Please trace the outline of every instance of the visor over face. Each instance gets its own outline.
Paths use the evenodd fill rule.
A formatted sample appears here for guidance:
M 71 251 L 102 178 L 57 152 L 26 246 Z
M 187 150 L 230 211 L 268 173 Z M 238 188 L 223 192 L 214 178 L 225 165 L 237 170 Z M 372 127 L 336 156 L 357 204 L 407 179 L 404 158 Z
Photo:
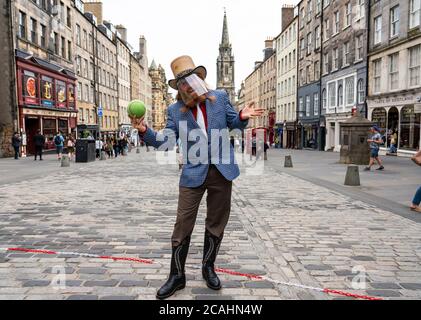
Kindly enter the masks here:
M 183 78 L 182 78 L 177 81 L 177 88 L 182 99 L 186 106 L 193 106 L 199 97 L 209 92 L 204 81 L 196 74 L 192 74 L 188 76 Z

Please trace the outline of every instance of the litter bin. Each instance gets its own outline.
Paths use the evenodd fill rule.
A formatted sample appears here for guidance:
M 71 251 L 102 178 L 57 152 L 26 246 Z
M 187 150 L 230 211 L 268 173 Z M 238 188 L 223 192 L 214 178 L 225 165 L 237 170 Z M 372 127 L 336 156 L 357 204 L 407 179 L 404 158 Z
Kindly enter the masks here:
M 88 162 L 92 162 L 96 160 L 95 140 L 89 139 L 78 139 L 76 142 L 76 162 L 81 162 L 85 163 Z

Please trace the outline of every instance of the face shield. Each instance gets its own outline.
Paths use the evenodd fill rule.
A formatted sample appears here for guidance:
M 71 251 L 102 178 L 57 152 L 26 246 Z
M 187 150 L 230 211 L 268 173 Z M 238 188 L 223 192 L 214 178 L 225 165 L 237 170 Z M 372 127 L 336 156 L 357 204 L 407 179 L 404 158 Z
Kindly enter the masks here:
M 177 85 L 178 91 L 182 99 L 186 106 L 194 106 L 194 105 L 199 97 L 209 92 L 204 81 L 196 74 L 192 74 L 188 76 L 177 81 Z

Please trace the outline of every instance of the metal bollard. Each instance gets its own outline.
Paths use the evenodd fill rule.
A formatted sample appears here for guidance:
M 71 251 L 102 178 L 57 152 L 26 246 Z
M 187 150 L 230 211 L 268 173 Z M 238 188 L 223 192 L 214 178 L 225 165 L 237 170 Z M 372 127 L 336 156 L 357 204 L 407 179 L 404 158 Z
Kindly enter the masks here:
M 292 156 L 290 154 L 289 156 L 285 156 L 285 162 L 284 167 L 287 168 L 293 168 Z
M 65 155 L 63 155 L 61 159 L 61 167 L 70 167 L 70 160 L 69 156 Z
M 360 180 L 359 171 L 359 167 L 354 165 L 350 166 L 348 166 L 346 175 L 345 182 L 344 184 L 347 186 L 360 186 Z
M 106 160 L 106 152 L 105 151 L 101 151 L 100 155 L 100 159 L 101 161 Z
M 136 152 L 138 154 L 140 154 L 140 149 L 141 148 L 137 147 Z

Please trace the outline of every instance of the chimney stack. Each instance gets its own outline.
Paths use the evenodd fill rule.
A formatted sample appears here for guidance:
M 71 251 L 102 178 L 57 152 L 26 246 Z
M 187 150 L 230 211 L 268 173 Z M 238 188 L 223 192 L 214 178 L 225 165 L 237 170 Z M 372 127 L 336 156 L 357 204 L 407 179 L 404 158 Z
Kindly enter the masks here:
M 288 25 L 293 21 L 294 17 L 294 6 L 290 5 L 283 5 L 282 8 L 282 33 Z
M 123 41 L 123 42 L 127 43 L 127 28 L 126 28 L 122 25 L 119 25 L 115 26 L 116 30 L 120 33 L 121 37 L 121 38 Z
M 85 11 L 90 12 L 94 13 L 93 14 L 97 19 L 98 26 L 99 25 L 103 24 L 103 3 L 100 1 L 86 1 L 88 2 L 84 2 L 84 5 Z
M 269 39 L 265 40 L 265 49 L 263 50 L 264 52 L 264 61 L 270 57 L 274 52 L 273 43 L 273 39 Z

